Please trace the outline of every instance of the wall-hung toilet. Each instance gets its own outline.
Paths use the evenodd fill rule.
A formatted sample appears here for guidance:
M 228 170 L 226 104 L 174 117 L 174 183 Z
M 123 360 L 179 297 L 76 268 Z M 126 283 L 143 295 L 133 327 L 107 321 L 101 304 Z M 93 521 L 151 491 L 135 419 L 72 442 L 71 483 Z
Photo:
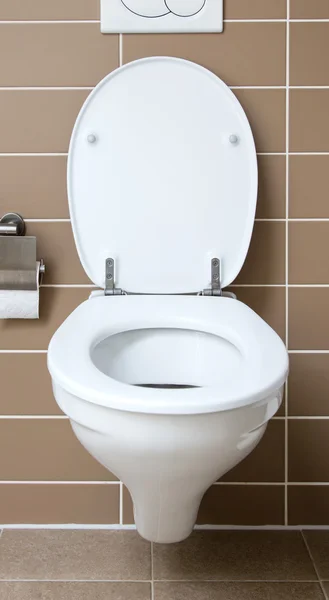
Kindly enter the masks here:
M 87 450 L 125 484 L 132 495 L 137 529 L 147 539 L 160 542 L 174 542 L 186 538 L 194 527 L 201 498 L 210 485 L 249 454 L 261 439 L 269 420 L 279 408 L 288 368 L 287 351 L 277 334 L 247 306 L 221 291 L 236 278 L 246 257 L 253 228 L 257 194 L 257 165 L 253 137 L 246 115 L 234 95 L 222 81 L 204 68 L 180 59 L 155 57 L 130 63 L 107 76 L 90 94 L 76 121 L 69 150 L 68 187 L 71 218 L 77 248 L 84 270 L 99 289 L 67 318 L 54 335 L 49 345 L 48 360 L 56 401 L 70 419 L 75 434 Z

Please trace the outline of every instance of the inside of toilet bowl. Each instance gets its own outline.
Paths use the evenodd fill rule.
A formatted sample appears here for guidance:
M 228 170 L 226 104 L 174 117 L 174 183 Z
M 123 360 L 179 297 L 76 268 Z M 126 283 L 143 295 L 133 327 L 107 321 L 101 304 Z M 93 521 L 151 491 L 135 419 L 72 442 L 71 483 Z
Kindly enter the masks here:
M 108 337 L 97 344 L 91 351 L 91 358 L 95 366 L 106 375 L 120 382 L 132 385 L 155 388 L 175 389 L 201 387 L 222 383 L 236 375 L 242 360 L 242 355 L 238 348 L 227 340 L 219 336 L 204 332 L 177 328 L 146 328 L 122 332 Z

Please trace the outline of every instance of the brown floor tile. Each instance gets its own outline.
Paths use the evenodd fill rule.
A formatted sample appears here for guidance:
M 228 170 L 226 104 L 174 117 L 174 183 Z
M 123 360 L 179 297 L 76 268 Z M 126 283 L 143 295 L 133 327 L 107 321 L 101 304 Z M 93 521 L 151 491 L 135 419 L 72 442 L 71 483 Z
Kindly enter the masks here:
M 66 188 L 66 156 L 13 156 L 9 157 L 0 156 L 1 206 L 2 213 L 10 212 L 14 209 L 26 219 L 69 218 Z
M 5 530 L 1 538 L 0 547 L 0 579 L 32 579 L 105 580 L 149 580 L 151 575 L 150 560 L 150 544 L 144 540 L 135 532 L 125 531 L 83 531 L 17 530 L 13 531 Z
M 328 318 L 329 288 L 289 288 L 289 346 L 291 350 L 325 350 L 329 349 L 329 322 Z
M 288 580 L 292 581 L 305 580 L 317 580 L 311 561 L 300 533 L 296 532 L 261 531 L 238 531 L 204 532 L 199 531 L 195 533 L 182 543 L 169 545 L 154 544 L 154 578 L 160 580 L 165 579 L 178 580 L 189 579 L 200 580 L 204 579 L 211 580 Z
M 329 85 L 329 73 L 327 56 L 329 52 L 329 23 L 325 22 L 319 23 L 306 23 L 290 23 L 290 85 L 305 86 Z
M 277 583 L 267 582 L 249 583 L 245 582 L 241 583 L 193 582 L 171 582 L 161 583 L 155 583 L 155 591 L 154 600 L 196 600 L 292 600 L 324 600 L 320 585 L 316 583 L 287 583 L 283 582 Z
M 283 284 L 285 281 L 285 224 L 281 222 L 256 222 L 254 228 L 250 246 L 245 262 L 239 274 L 234 283 L 253 284 Z
M 329 482 L 328 440 L 329 438 L 329 420 L 298 419 L 300 420 L 289 420 L 288 427 L 288 453 L 289 457 L 288 480 L 291 482 Z
M 43 0 L 24 0 L 23 4 L 20 0 L 2 0 L 0 8 L 0 20 L 8 21 L 17 20 L 81 20 L 85 19 L 90 20 L 99 19 L 99 2 L 92 0 L 56 0 L 56 2 L 46 2 Z
M 270 219 L 285 218 L 286 174 L 286 162 L 284 156 L 276 156 L 258 156 L 258 195 L 256 217 Z
M 66 318 L 75 308 L 89 297 L 91 290 L 90 288 L 40 288 L 40 316 L 39 320 L 4 320 L 0 321 L 0 348 L 7 350 L 23 350 L 27 349 L 34 350 L 46 350 L 48 346 L 50 339 L 53 334 Z
M 251 308 L 269 324 L 278 334 L 283 340 L 285 337 L 285 289 L 278 287 L 233 287 L 228 288 L 235 293 L 240 301 L 246 304 Z
M 289 222 L 289 283 L 294 284 L 325 284 L 329 283 L 329 266 L 327 258 L 327 254 L 329 234 L 329 222 Z
M 85 90 L 0 90 L 0 125 L 2 133 L 0 141 L 0 153 L 52 153 L 67 152 L 73 126 L 80 109 L 89 92 Z
M 206 493 L 203 498 L 199 511 L 197 523 L 201 525 L 249 525 L 253 526 L 264 525 L 284 525 L 284 486 L 248 485 L 213 485 Z
M 288 411 L 290 416 L 329 416 L 329 354 L 290 354 L 290 372 L 288 381 L 289 393 Z
M 52 524 L 114 524 L 119 523 L 119 484 L 106 485 L 88 484 L 0 484 L 0 519 L 3 524 L 39 524 L 43 525 Z M 0 541 L 0 554 L 1 552 L 1 539 Z
M 304 525 L 327 526 L 329 522 L 329 486 L 325 485 L 314 486 L 306 485 L 296 486 L 288 486 L 288 525 Z
M 0 61 L 0 78 L 2 86 L 92 86 L 96 84 L 111 71 L 119 66 L 119 39 L 116 35 L 101 35 L 99 23 L 30 24 L 0 24 L 0 54 L 7 57 L 6 61 Z
M 306 89 L 300 90 L 292 89 L 290 92 L 290 151 L 297 152 L 324 152 L 329 151 L 329 121 L 327 118 L 327 109 L 329 101 L 329 90 L 325 89 Z
M 27 235 L 36 236 L 37 240 L 37 258 L 42 257 L 46 266 L 46 272 L 43 280 L 43 284 L 85 284 L 89 285 L 93 283 L 86 274 L 80 262 L 74 240 L 71 224 L 70 222 L 39 222 L 39 223 L 27 223 Z
M 284 458 L 285 454 L 284 450 L 285 444 L 284 421 L 275 420 L 269 422 L 266 432 L 256 448 L 241 462 L 234 468 L 221 478 L 221 481 L 242 482 L 284 482 Z
M 151 596 L 150 583 L 145 583 L 107 582 L 108 583 L 93 582 L 89 583 L 85 582 L 69 582 L 65 583 L 55 582 L 10 582 L 0 583 L 0 595 L 2 600 L 35 600 L 38 598 L 44 600 L 130 600 L 150 600 Z
M 222 35 L 210 34 L 206 36 L 202 34 L 162 35 L 151 34 L 141 35 L 125 35 L 123 39 L 123 55 L 124 63 L 149 56 L 170 56 L 179 57 L 196 62 L 214 72 L 228 85 L 285 85 L 285 23 L 226 23 Z
M 17 353 L 11 354 L 0 353 L 0 377 L 2 392 L 0 396 L 0 415 L 58 415 L 62 414 L 55 400 L 53 395 L 50 376 L 47 367 L 47 355 L 34 353 Z M 26 390 L 30 391 L 26 395 Z
M 285 105 L 286 103 L 284 90 L 273 90 L 235 89 L 234 93 L 242 105 L 248 117 L 254 136 L 258 152 L 285 152 Z
M 274 3 L 273 0 L 248 0 L 248 3 L 244 0 L 231 0 L 224 2 L 224 19 L 277 19 L 286 18 L 286 0 L 276 0 Z
M 312 0 L 311 2 L 308 0 L 290 0 L 290 17 L 293 19 L 322 19 L 329 18 L 329 5 L 327 0 Z
M 329 218 L 329 205 L 327 201 L 326 191 L 329 185 L 329 156 L 325 155 L 301 156 L 290 156 L 289 161 L 289 214 L 290 218 Z
M 304 535 L 306 539 L 308 545 L 314 561 L 319 573 L 320 579 L 329 579 L 329 531 L 304 531 Z
M 116 478 L 87 452 L 80 443 L 73 432 L 68 419 L 22 419 L 0 420 L 0 480 L 35 481 L 82 481 L 115 480 Z

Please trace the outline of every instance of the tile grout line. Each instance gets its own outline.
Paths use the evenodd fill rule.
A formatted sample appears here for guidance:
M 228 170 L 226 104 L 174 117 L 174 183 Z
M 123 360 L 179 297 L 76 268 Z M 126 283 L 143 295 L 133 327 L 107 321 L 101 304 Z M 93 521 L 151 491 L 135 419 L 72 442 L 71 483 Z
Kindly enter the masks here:
M 15 20 L 0 20 L 0 25 L 14 25 L 35 24 L 39 25 L 50 24 L 100 24 L 100 19 L 47 19 L 39 20 L 17 19 Z M 223 22 L 228 23 L 285 23 L 287 18 L 270 18 L 238 19 L 240 18 L 232 19 L 224 19 Z M 327 18 L 290 18 L 291 23 L 328 23 L 329 19 Z M 115 33 L 114 35 L 119 35 Z
M 318 582 L 320 586 L 325 600 L 327 599 L 327 595 L 317 567 L 311 551 L 308 544 L 307 540 L 304 534 L 303 530 L 301 530 L 301 535 L 304 542 L 304 544 L 309 555 L 311 561 L 318 580 Z
M 69 485 L 93 485 L 114 486 L 118 487 L 123 482 L 116 481 L 78 480 L 66 480 L 68 481 L 57 480 L 0 480 L 0 485 L 58 485 L 62 486 Z M 215 482 L 211 487 L 215 486 L 230 487 L 234 486 L 273 487 L 283 487 L 285 483 L 283 480 L 279 482 L 257 481 L 259 482 L 238 482 L 233 481 L 225 482 Z M 304 487 L 329 487 L 329 481 L 321 481 L 317 482 L 311 481 L 304 481 L 300 482 L 292 481 L 286 485 L 293 487 L 297 486 Z M 119 521 L 118 525 L 124 526 L 129 525 Z
M 222 579 L 204 579 L 200 580 L 196 579 L 177 579 L 173 580 L 167 579 L 162 579 L 158 580 L 155 580 L 155 583 L 217 583 L 223 584 L 232 583 L 236 584 L 257 583 L 263 584 L 272 583 L 290 583 L 298 585 L 307 583 L 310 584 L 317 584 L 318 582 L 314 580 L 297 580 L 299 581 L 291 580 L 264 580 L 260 579 L 248 580 L 232 579 L 234 580 Z M 1 579 L 0 584 L 5 583 L 9 583 L 13 584 L 18 583 L 83 583 L 100 583 L 145 584 L 149 583 L 152 587 L 152 582 L 147 580 L 109 580 L 105 579 L 101 580 L 89 579 L 85 580 L 81 579 L 76 579 L 72 580 L 68 579 L 17 579 L 12 580 L 8 579 Z M 151 600 L 155 597 L 151 595 Z
M 286 346 L 288 349 L 289 341 L 288 333 L 289 329 L 289 280 L 289 219 L 289 129 L 290 125 L 289 118 L 289 95 L 290 73 L 290 0 L 287 0 L 286 5 L 287 14 L 286 27 L 286 191 L 286 211 L 285 216 L 286 220 L 285 229 L 285 274 L 286 278 L 285 295 L 285 336 Z M 285 456 L 284 467 L 285 475 L 284 498 L 284 524 L 288 526 L 288 388 L 286 383 L 285 388 Z

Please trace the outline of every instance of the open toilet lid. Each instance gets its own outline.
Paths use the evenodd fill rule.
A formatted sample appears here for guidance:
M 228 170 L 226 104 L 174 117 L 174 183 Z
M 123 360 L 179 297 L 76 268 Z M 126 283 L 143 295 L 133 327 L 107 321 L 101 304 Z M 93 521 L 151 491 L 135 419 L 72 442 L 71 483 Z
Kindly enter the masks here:
M 105 287 L 105 259 L 115 259 L 115 285 L 131 293 L 175 294 L 196 292 L 211 287 L 211 258 L 221 259 L 222 274 L 221 279 L 222 287 L 229 285 L 239 273 L 247 254 L 253 227 L 257 196 L 257 162 L 253 136 L 246 116 L 236 97 L 219 78 L 204 68 L 185 60 L 165 57 L 154 57 L 130 63 L 113 72 L 97 85 L 82 107 L 74 128 L 69 149 L 68 174 L 68 189 L 70 212 L 75 240 L 81 262 L 89 278 L 98 286 Z

